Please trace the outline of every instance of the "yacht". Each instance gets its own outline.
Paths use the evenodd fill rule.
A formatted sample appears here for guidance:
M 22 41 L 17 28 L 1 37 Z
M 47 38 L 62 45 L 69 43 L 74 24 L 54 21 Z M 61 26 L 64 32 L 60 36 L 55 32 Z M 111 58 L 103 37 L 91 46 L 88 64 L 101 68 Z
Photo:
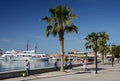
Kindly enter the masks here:
M 50 58 L 46 55 L 48 54 L 37 54 L 36 55 L 35 50 L 27 51 L 20 51 L 18 52 L 17 50 L 17 52 L 14 50 L 10 51 L 6 51 L 5 54 L 4 53 L 1 57 L 5 59 L 6 60 L 20 61 L 21 59 L 21 61 L 26 60 L 26 59 L 31 61 L 32 60 L 46 61 L 50 60 L 48 59 Z

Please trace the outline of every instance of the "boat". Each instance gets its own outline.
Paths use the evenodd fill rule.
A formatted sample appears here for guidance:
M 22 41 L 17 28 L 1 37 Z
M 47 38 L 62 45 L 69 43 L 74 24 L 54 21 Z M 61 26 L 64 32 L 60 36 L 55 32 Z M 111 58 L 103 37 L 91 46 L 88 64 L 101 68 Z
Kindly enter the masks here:
M 27 51 L 17 51 L 13 50 L 11 51 L 6 51 L 5 54 L 4 53 L 1 57 L 5 59 L 3 60 L 9 60 L 16 61 L 20 61 L 21 60 L 22 61 L 27 59 L 28 60 L 33 61 L 37 60 L 38 61 L 48 61 L 49 60 L 49 56 L 48 58 L 47 54 L 37 54 L 36 55 L 35 50 Z

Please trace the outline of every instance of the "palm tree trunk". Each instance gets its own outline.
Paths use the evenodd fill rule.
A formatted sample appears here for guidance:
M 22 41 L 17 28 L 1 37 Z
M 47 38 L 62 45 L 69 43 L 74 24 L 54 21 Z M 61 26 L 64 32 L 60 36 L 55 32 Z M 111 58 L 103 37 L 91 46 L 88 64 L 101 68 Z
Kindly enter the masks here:
M 96 56 L 94 54 L 94 66 L 96 63 Z
M 59 36 L 60 48 L 61 60 L 61 66 L 60 71 L 63 72 L 64 70 L 64 32 L 62 30 L 59 32 Z
M 104 54 L 104 63 L 106 63 L 106 54 Z
M 61 60 L 61 67 L 60 71 L 62 71 L 63 73 L 64 69 L 64 46 L 63 45 L 64 41 L 60 41 L 60 48 Z
M 101 64 L 104 64 L 104 54 L 100 54 L 102 55 L 101 58 Z
M 98 50 L 94 49 L 94 54 L 95 52 L 94 57 L 94 65 L 96 65 L 96 59 L 97 51 Z

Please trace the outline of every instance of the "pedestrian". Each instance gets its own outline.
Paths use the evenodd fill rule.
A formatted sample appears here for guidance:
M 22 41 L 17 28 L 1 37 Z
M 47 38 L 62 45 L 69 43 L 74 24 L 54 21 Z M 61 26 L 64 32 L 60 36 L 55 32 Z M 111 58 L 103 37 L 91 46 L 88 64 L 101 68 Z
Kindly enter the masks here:
M 58 62 L 58 60 L 56 60 L 54 64 L 56 71 L 59 71 Z
M 65 64 L 65 69 L 68 69 L 69 68 L 67 60 Z
M 88 62 L 86 58 L 83 60 L 83 68 L 86 72 L 87 68 L 87 62 Z
M 70 59 L 69 63 L 68 67 L 69 65 L 69 69 L 72 69 L 72 63 Z
M 25 67 L 26 72 L 26 76 L 29 76 L 30 74 L 30 63 L 26 58 L 25 63 L 26 61 L 25 65 L 26 69 Z

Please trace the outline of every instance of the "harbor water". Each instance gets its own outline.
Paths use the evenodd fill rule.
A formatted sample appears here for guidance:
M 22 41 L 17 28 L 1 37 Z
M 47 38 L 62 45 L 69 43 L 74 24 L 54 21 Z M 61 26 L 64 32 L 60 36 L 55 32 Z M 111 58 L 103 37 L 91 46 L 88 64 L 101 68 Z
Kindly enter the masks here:
M 0 72 L 14 71 L 17 70 L 25 70 L 25 61 L 4 61 L 0 60 Z M 54 65 L 54 61 L 30 61 L 30 69 L 34 69 L 43 68 L 53 67 Z M 60 61 L 58 64 L 60 65 Z

